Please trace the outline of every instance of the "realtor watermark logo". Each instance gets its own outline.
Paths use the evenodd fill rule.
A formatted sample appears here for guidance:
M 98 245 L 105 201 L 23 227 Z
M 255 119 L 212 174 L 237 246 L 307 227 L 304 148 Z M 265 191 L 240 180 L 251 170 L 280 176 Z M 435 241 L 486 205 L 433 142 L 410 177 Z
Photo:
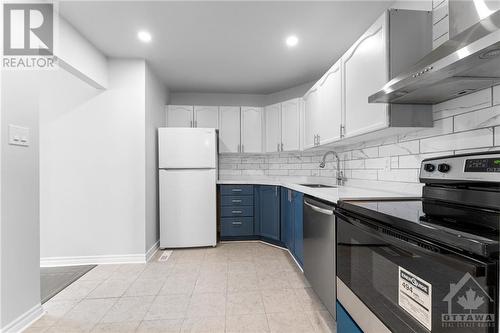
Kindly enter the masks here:
M 490 305 L 494 301 L 478 282 L 467 272 L 456 284 L 450 284 L 450 292 L 444 297 L 443 301 L 448 303 L 448 312 L 442 314 L 442 326 L 449 328 L 466 328 L 495 327 L 495 314 Z
M 55 67 L 54 44 L 54 31 L 54 3 L 26 3 L 12 2 L 3 4 L 3 52 L 2 65 L 3 69 L 14 69 L 18 70 L 29 69 L 51 69 Z

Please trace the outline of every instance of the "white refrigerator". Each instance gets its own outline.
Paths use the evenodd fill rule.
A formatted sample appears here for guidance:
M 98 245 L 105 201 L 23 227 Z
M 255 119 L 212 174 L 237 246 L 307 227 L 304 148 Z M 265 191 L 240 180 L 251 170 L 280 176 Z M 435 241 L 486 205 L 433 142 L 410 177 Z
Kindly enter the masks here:
M 215 129 L 207 128 L 158 128 L 159 152 L 159 198 L 160 220 L 160 248 L 177 248 L 211 246 L 216 246 L 216 192 L 217 170 L 217 133 Z

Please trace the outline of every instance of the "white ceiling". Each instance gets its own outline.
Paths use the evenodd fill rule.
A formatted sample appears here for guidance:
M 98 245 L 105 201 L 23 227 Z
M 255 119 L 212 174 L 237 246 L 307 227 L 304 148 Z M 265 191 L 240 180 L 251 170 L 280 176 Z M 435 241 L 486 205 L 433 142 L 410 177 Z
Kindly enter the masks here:
M 111 1 L 107 2 L 72 1 L 60 3 L 60 13 L 97 47 L 110 57 L 144 57 L 172 92 L 206 92 L 267 94 L 317 79 L 326 71 L 393 1 L 305 1 L 273 2 L 269 1 L 201 2 L 186 1 L 182 2 Z M 136 39 L 138 29 L 146 29 L 152 33 L 153 41 L 149 44 L 143 44 Z M 290 34 L 297 34 L 300 43 L 293 49 L 288 49 L 283 40 Z

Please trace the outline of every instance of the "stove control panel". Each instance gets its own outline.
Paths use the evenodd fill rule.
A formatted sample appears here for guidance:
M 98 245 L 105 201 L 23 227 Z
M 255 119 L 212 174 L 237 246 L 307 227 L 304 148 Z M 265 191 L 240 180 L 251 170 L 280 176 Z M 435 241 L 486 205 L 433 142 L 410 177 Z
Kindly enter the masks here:
M 491 172 L 500 173 L 500 158 L 482 158 L 480 159 L 467 159 L 465 163 L 465 172 Z
M 457 181 L 500 182 L 500 151 L 495 152 L 486 152 L 482 154 L 471 154 L 440 157 L 425 160 L 422 162 L 420 172 L 420 182 L 445 181 Z

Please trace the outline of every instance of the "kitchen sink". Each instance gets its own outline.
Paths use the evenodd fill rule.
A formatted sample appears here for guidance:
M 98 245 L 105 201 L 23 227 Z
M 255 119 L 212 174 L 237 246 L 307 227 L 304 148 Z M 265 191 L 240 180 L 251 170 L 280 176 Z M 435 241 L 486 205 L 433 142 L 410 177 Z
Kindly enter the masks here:
M 299 185 L 308 187 L 313 188 L 334 188 L 337 186 L 333 186 L 321 184 L 299 184 Z

